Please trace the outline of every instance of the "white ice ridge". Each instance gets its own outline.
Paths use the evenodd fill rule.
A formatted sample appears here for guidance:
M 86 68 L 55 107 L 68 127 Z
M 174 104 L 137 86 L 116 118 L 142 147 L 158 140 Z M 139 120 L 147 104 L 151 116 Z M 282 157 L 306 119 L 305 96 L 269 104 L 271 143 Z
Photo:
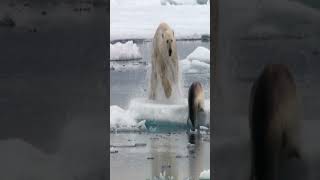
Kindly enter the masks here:
M 210 169 L 206 170 L 205 170 L 200 173 L 199 179 L 202 180 L 210 180 Z
M 124 43 L 118 42 L 114 44 L 110 44 L 110 60 L 123 60 L 138 59 L 142 58 L 139 48 L 133 41 L 129 41 Z
M 201 62 L 206 62 L 204 63 L 210 64 L 210 50 L 204 47 L 203 47 L 200 46 L 196 48 L 193 52 L 188 55 L 186 59 L 191 60 L 189 61 L 196 60 L 197 60 Z
M 182 123 L 187 121 L 188 115 L 188 111 L 187 104 L 186 102 L 179 104 L 158 104 L 143 98 L 136 98 L 131 101 L 128 109 L 133 118 L 137 120 L 152 120 L 163 121 L 180 122 Z
M 130 128 L 136 125 L 137 121 L 134 119 L 132 117 L 128 112 L 118 106 L 114 105 L 110 106 L 110 127 L 113 128 Z
M 136 0 L 118 0 L 116 1 L 112 0 L 110 3 L 110 36 L 111 40 L 122 39 L 152 39 L 156 30 L 156 29 L 161 22 L 166 22 L 171 26 L 175 33 L 177 39 L 186 38 L 190 39 L 201 38 L 201 35 L 210 35 L 210 5 L 195 5 L 187 4 L 176 6 L 162 6 L 160 0 L 150 0 L 146 1 Z M 188 2 L 192 0 L 184 0 Z M 171 0 L 176 1 L 178 0 Z
M 182 72 L 185 73 L 210 73 L 210 50 L 206 48 L 199 46 L 201 47 L 198 47 L 191 53 L 187 56 L 187 58 L 180 61 L 180 65 L 182 68 Z
M 210 73 L 210 65 L 206 63 L 202 62 L 198 60 L 189 61 L 188 59 L 184 59 L 179 62 L 181 67 L 182 67 L 182 73 L 189 73 L 189 74 L 193 73 L 197 74 L 206 73 Z
M 188 115 L 188 108 L 187 99 L 185 99 L 185 102 L 180 104 L 160 104 L 156 103 L 144 98 L 138 98 L 131 100 L 130 104 L 127 110 L 122 109 L 118 106 L 110 106 L 110 129 L 145 129 L 144 120 L 150 120 L 170 122 L 187 123 Z M 205 112 L 204 117 L 206 124 L 210 124 L 210 100 L 206 98 L 204 108 Z

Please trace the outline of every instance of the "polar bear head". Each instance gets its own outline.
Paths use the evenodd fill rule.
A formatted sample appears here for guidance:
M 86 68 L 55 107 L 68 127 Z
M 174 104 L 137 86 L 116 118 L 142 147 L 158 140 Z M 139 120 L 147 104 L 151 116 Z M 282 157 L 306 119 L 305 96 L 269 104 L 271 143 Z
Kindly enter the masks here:
M 162 41 L 165 46 L 164 47 L 164 51 L 167 51 L 163 53 L 167 53 L 170 58 L 172 56 L 175 50 L 175 44 L 174 31 L 170 29 L 165 30 L 162 34 Z

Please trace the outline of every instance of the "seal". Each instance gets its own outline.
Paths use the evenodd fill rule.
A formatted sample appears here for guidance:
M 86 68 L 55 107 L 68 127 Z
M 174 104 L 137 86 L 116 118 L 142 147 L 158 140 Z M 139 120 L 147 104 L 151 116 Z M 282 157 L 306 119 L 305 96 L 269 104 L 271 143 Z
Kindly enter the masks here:
M 193 82 L 189 89 L 188 94 L 188 102 L 189 114 L 189 118 L 191 122 L 192 126 L 192 130 L 193 130 L 197 127 L 199 130 L 199 123 L 197 123 L 197 118 L 198 112 L 204 112 L 204 92 L 202 86 L 200 82 Z
M 249 108 L 249 116 L 251 140 L 251 152 L 252 156 L 251 171 L 251 180 L 275 180 L 279 179 L 280 165 L 282 160 L 287 159 L 296 158 L 300 159 L 299 138 L 299 123 L 297 101 L 296 88 L 294 79 L 286 65 L 280 64 L 271 64 L 266 66 L 252 87 Z

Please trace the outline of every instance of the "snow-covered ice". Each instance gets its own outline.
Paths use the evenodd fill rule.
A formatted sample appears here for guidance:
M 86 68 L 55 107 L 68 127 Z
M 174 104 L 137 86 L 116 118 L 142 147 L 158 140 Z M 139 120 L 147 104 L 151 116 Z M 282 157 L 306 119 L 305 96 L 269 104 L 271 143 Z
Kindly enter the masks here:
M 210 50 L 206 48 L 199 46 L 191 53 L 187 56 L 187 58 L 180 61 L 180 65 L 182 68 L 182 72 L 185 73 L 210 73 Z
M 187 59 L 191 61 L 194 60 L 196 60 L 207 63 L 208 64 L 210 64 L 210 50 L 204 47 L 198 46 L 200 47 L 198 47 L 191 53 L 187 56 Z
M 127 60 L 138 59 L 142 58 L 141 54 L 137 45 L 138 44 L 133 43 L 133 41 L 129 41 L 124 43 L 118 42 L 114 44 L 110 44 L 110 60 Z
M 179 60 L 180 65 L 182 72 L 182 73 L 193 74 L 201 74 L 210 73 L 210 52 L 211 51 L 206 48 L 199 46 L 191 53 L 186 57 L 186 59 Z M 125 71 L 130 70 L 134 71 L 135 70 L 144 68 L 148 69 L 152 67 L 151 66 L 150 64 L 146 66 L 142 63 L 140 62 L 134 62 L 122 64 L 117 63 L 119 62 L 113 61 L 115 62 L 110 62 L 110 67 L 112 70 L 121 71 Z M 126 52 L 123 53 L 126 54 Z
M 128 128 L 132 127 L 136 125 L 136 119 L 135 121 L 129 113 L 120 107 L 115 105 L 111 105 L 113 106 L 110 106 L 110 128 Z
M 179 104 L 158 104 L 142 98 L 136 98 L 131 101 L 129 107 L 130 114 L 135 118 L 133 119 L 142 120 L 153 120 L 162 121 L 181 122 L 186 122 L 188 115 L 187 103 Z
M 180 65 L 182 68 L 182 72 L 184 73 L 188 73 L 192 74 L 193 73 L 197 74 L 204 73 L 210 73 L 210 65 L 206 63 L 202 62 L 198 60 L 193 60 L 191 61 L 187 59 L 185 59 L 180 61 Z
M 162 22 L 167 22 L 172 27 L 175 32 L 177 39 L 185 38 L 192 39 L 197 39 L 201 38 L 201 35 L 210 35 L 210 5 L 193 5 L 184 3 L 184 5 L 174 6 L 162 6 L 160 0 L 150 0 L 146 1 L 138 0 L 121 0 L 113 1 L 110 2 L 110 36 L 111 40 L 122 39 L 152 39 L 158 25 Z
M 121 107 L 114 105 L 110 106 L 110 128 L 113 129 L 142 130 L 146 130 L 146 120 L 154 120 L 160 122 L 169 122 L 180 123 L 182 124 L 187 123 L 188 115 L 188 108 L 187 99 L 183 99 L 185 103 L 179 104 L 158 104 L 149 100 L 142 98 L 137 98 L 131 100 L 130 104 L 127 110 L 121 108 Z M 204 115 L 200 116 L 206 124 L 210 124 L 210 100 L 206 98 L 205 103 L 204 111 L 205 111 Z
M 209 180 L 210 178 L 210 168 L 209 170 L 205 170 L 200 173 L 199 179 L 202 180 L 206 180 L 204 179 L 208 180 L 207 179 Z
M 203 4 L 207 4 L 209 0 L 160 0 L 162 6 L 163 5 L 187 5 L 185 4 L 192 5 Z

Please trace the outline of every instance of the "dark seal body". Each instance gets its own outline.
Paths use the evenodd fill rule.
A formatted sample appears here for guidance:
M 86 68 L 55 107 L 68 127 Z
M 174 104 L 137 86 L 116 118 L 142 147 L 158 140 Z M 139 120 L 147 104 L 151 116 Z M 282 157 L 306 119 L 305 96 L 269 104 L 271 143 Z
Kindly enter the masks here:
M 266 66 L 261 74 L 255 82 L 251 91 L 250 108 L 249 117 L 250 121 L 252 157 L 251 172 L 251 180 L 275 180 L 279 179 L 279 173 L 281 161 L 287 158 L 300 157 L 299 146 L 299 123 L 296 90 L 294 79 L 286 65 L 276 64 Z
M 189 89 L 188 94 L 188 100 L 189 114 L 189 118 L 192 124 L 192 130 L 194 130 L 196 126 L 199 126 L 197 122 L 197 116 L 198 112 L 203 112 L 204 110 L 204 92 L 202 86 L 200 82 L 193 82 Z

